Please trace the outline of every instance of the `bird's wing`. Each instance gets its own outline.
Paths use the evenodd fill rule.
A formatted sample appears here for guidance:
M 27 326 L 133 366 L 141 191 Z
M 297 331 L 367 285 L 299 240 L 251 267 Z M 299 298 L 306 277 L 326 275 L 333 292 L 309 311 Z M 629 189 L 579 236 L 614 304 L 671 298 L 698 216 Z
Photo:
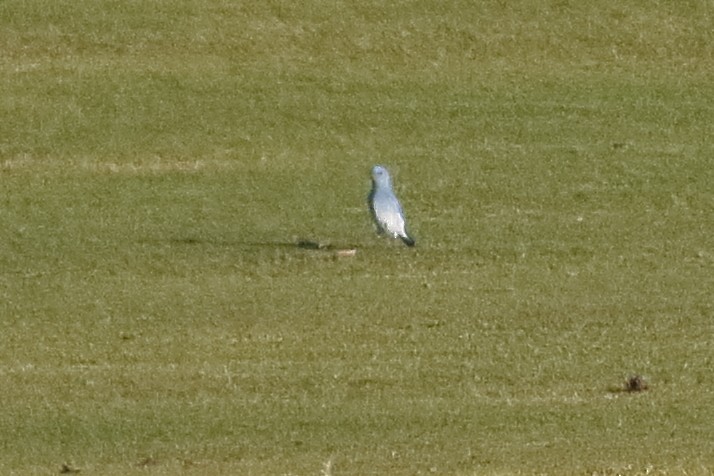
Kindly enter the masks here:
M 377 221 L 390 233 L 394 235 L 405 235 L 405 222 L 401 206 L 396 197 L 391 193 L 376 194 L 374 204 Z

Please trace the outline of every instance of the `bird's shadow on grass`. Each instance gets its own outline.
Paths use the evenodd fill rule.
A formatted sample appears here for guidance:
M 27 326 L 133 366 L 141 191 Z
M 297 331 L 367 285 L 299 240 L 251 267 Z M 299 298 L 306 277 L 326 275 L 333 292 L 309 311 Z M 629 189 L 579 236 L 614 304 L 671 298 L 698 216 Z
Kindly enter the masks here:
M 288 248 L 295 247 L 295 243 L 287 241 L 242 241 L 213 238 L 181 237 L 172 237 L 172 238 L 148 240 L 146 241 L 160 242 L 173 245 L 182 246 L 209 246 L 232 247 L 255 247 L 278 248 Z
M 143 244 L 167 245 L 180 246 L 205 246 L 235 248 L 256 248 L 279 249 L 322 250 L 326 251 L 347 248 L 355 248 L 355 245 L 337 245 L 330 242 L 313 239 L 297 239 L 290 241 L 245 241 L 231 240 L 209 237 L 181 236 L 183 237 L 151 238 L 140 239 L 139 242 Z

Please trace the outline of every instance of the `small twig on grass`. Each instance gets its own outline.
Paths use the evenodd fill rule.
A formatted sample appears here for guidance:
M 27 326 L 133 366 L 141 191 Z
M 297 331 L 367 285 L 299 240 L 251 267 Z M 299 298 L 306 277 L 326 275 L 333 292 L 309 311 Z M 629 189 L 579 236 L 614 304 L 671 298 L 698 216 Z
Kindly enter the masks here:
M 331 458 L 324 463 L 323 464 L 323 468 L 321 471 L 321 475 L 324 476 L 332 476 L 332 473 L 333 459 Z

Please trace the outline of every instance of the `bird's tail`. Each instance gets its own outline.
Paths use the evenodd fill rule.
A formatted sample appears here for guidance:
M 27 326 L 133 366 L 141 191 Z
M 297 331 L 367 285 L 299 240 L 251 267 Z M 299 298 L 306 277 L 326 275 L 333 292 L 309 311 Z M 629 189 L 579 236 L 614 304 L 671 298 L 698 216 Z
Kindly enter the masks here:
M 399 236 L 399 237 L 407 246 L 411 247 L 415 246 L 415 240 L 409 236 L 407 235 L 403 235 L 405 236 Z

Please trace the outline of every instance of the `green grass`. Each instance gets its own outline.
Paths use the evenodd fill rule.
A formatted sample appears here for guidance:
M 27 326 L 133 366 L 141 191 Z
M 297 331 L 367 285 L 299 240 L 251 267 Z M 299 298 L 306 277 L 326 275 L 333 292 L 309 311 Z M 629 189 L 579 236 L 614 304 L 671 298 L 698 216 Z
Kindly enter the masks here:
M 6 0 L 0 4 L 0 80 L 0 402 L 0 474 L 58 474 L 64 462 L 89 474 L 709 474 L 714 465 L 711 409 L 714 266 L 714 167 L 713 7 L 708 2 L 520 1 L 320 2 Z M 370 167 L 377 162 L 390 166 L 418 246 L 413 249 L 375 237 L 365 205 Z M 619 391 L 628 375 L 645 375 L 650 389 L 636 394 Z M 332 250 L 306 250 L 294 245 L 302 239 L 330 243 Z M 357 248 L 356 257 L 335 258 L 332 249 Z

